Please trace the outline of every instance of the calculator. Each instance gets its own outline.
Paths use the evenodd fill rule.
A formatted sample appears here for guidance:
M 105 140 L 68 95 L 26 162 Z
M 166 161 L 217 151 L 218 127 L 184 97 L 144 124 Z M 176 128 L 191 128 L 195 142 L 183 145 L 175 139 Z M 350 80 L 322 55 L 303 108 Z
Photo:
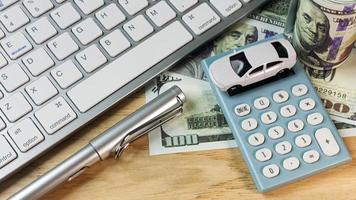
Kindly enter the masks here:
M 351 157 L 343 141 L 318 96 L 314 88 L 305 73 L 301 63 L 296 62 L 288 76 L 273 78 L 267 82 L 255 85 L 240 93 L 230 94 L 217 86 L 212 79 L 209 69 L 217 64 L 221 66 L 221 61 L 231 57 L 245 49 L 285 37 L 280 35 L 223 54 L 214 56 L 203 60 L 202 64 L 218 102 L 231 129 L 256 185 L 258 191 L 265 192 L 346 162 L 351 161 Z

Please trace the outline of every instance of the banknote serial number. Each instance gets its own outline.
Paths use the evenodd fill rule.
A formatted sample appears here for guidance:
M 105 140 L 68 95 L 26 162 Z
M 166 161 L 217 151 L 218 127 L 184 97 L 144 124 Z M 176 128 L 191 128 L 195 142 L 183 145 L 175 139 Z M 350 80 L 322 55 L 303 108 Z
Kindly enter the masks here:
M 347 94 L 345 93 L 336 91 L 332 89 L 320 87 L 315 87 L 317 91 L 320 95 L 326 95 L 335 97 L 339 99 L 347 99 Z

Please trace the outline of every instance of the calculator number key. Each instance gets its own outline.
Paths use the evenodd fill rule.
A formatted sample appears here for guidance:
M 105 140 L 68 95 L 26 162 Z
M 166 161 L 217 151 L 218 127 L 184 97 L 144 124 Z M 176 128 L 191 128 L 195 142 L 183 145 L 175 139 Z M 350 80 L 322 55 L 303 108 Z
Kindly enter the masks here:
M 323 121 L 323 115 L 319 113 L 313 113 L 309 115 L 308 114 L 307 121 L 310 125 L 318 125 L 322 123 Z
M 292 146 L 288 141 L 284 141 L 279 143 L 275 146 L 276 153 L 277 152 L 279 154 L 283 155 L 288 153 L 291 152 L 292 148 Z
M 304 122 L 302 120 L 298 119 L 294 120 L 293 120 L 288 123 L 288 130 L 292 132 L 297 132 L 303 129 L 304 127 Z
M 316 104 L 314 100 L 310 98 L 305 98 L 307 99 L 302 99 L 304 100 L 300 101 L 299 106 L 302 110 L 307 111 L 312 110 L 315 106 Z
M 320 157 L 320 154 L 315 150 L 311 150 L 306 152 L 303 154 L 303 159 L 306 163 L 310 164 L 314 163 L 318 161 Z
M 283 106 L 280 110 L 280 112 L 282 116 L 287 118 L 295 115 L 297 110 L 296 111 L 296 107 L 292 105 L 285 105 L 287 106 Z
M 257 160 L 263 162 L 271 159 L 272 157 L 272 152 L 271 150 L 267 148 L 262 148 L 264 149 L 261 149 L 257 151 L 256 150 L 255 156 Z
M 278 103 L 282 103 L 287 101 L 289 99 L 289 95 L 288 92 L 285 91 L 285 90 L 281 90 L 276 92 L 273 94 L 273 100 Z
M 334 156 L 340 152 L 340 148 L 335 139 L 330 129 L 326 128 L 321 128 L 316 131 L 315 136 L 319 145 L 321 148 L 324 154 L 328 156 Z
M 268 178 L 272 178 L 278 175 L 279 175 L 280 171 L 279 167 L 275 164 L 270 164 L 272 165 L 265 166 L 262 170 L 263 175 Z
M 241 117 L 244 116 L 248 115 L 251 111 L 251 109 L 249 105 L 247 104 L 239 104 L 241 105 L 237 105 L 235 108 L 235 113 L 236 115 Z
M 270 138 L 274 139 L 278 139 L 284 136 L 285 131 L 284 131 L 283 127 L 279 126 L 274 126 L 276 127 L 273 127 L 268 130 L 268 134 Z
M 254 134 L 253 134 L 248 137 L 248 141 L 250 145 L 254 146 L 258 146 L 264 143 L 265 139 L 264 135 L 261 133 L 256 133 Z
M 307 86 L 303 84 L 299 84 L 294 86 L 293 86 L 292 90 L 292 94 L 295 96 L 300 97 L 298 96 L 302 96 L 306 94 L 307 94 L 308 90 Z
M 274 123 L 277 119 L 277 114 L 275 112 L 271 111 L 264 113 L 261 115 L 261 121 L 265 124 L 269 124 Z
M 269 107 L 270 103 L 269 99 L 265 97 L 261 97 L 257 99 L 254 102 L 254 107 L 257 109 L 261 110 L 266 108 Z
M 301 135 L 300 135 L 295 138 L 295 144 L 299 147 L 303 148 L 309 146 L 312 142 L 312 140 L 310 136 L 305 134 Z
M 241 125 L 242 129 L 246 131 L 250 131 L 256 129 L 258 125 L 257 122 L 257 120 L 253 118 L 248 118 L 250 119 L 246 119 L 242 121 Z
M 300 162 L 298 158 L 294 157 L 292 157 L 285 159 L 283 162 L 283 167 L 288 170 L 291 171 L 295 170 L 296 169 L 300 166 Z

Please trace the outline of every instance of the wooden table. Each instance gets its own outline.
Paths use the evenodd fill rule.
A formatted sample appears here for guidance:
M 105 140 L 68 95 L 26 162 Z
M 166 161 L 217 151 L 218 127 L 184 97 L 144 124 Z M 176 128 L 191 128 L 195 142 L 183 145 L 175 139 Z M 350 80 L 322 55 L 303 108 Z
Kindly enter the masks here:
M 63 185 L 47 195 L 44 199 L 73 199 L 77 200 L 100 199 L 146 199 L 175 199 L 250 199 L 329 199 L 333 200 L 346 199 L 356 199 L 356 138 L 346 138 L 345 141 L 354 158 L 353 162 L 332 169 L 317 175 L 264 194 L 257 192 L 248 170 L 238 149 L 217 150 L 154 156 L 149 156 L 147 137 L 143 137 L 130 146 L 119 161 L 108 159 L 94 166 L 72 181 Z M 40 158 L 0 185 L 0 199 L 4 199 L 53 167 L 86 144 L 91 139 L 133 111 L 144 103 L 144 92 L 140 91 L 99 118 L 51 151 Z

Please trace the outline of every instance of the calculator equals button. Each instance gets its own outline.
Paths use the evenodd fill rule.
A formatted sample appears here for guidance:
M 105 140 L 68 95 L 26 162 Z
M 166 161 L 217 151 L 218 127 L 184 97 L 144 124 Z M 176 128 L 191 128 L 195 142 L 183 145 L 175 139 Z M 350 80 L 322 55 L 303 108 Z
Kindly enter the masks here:
M 315 150 L 311 150 L 306 152 L 303 154 L 303 159 L 306 163 L 310 164 L 314 163 L 318 161 L 320 157 L 320 154 Z
M 328 156 L 333 156 L 339 153 L 340 152 L 340 148 L 335 139 L 330 129 L 326 128 L 321 128 L 316 131 L 315 136 L 324 154 Z

